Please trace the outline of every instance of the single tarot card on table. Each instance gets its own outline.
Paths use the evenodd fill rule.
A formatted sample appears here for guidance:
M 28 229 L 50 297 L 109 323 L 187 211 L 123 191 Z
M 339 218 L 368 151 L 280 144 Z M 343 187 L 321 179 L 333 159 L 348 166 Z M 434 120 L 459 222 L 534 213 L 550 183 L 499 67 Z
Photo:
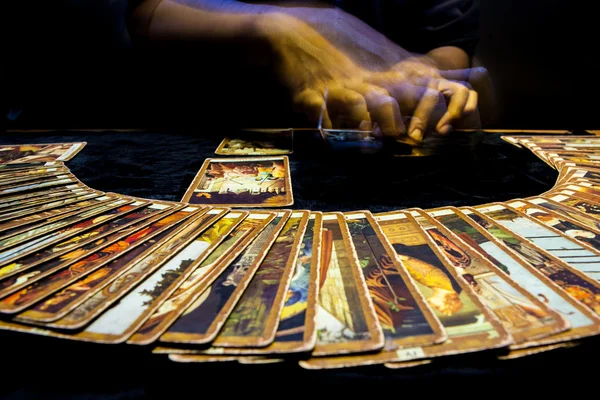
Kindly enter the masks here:
M 285 155 L 293 153 L 293 129 L 284 129 L 282 130 L 244 130 L 235 135 L 227 136 L 221 143 L 215 152 L 216 155 L 247 156 L 264 156 Z
M 80 151 L 87 144 L 84 142 L 76 143 L 35 144 L 21 144 L 0 146 L 0 163 L 29 163 L 40 162 L 63 161 L 68 161 Z
M 281 157 L 242 158 L 222 159 L 206 159 L 204 163 L 181 201 L 196 204 L 216 205 L 234 207 L 280 207 L 292 205 L 293 199 L 288 157 Z

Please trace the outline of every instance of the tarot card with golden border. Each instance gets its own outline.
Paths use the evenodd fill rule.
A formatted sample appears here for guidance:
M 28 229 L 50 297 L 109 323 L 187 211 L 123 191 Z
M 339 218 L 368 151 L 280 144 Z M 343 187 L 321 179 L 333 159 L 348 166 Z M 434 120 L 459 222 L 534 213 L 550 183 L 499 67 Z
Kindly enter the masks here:
M 288 157 L 282 156 L 278 157 L 240 158 L 206 159 L 200 170 L 194 179 L 182 200 L 191 204 L 201 204 L 217 206 L 240 207 L 282 207 L 292 205 L 293 199 Z
M 534 247 L 557 259 L 573 272 L 584 278 L 591 278 L 596 281 L 599 295 L 600 296 L 600 284 L 597 280 L 600 276 L 600 253 L 591 246 L 581 244 L 569 237 L 558 229 L 549 226 L 503 203 L 492 203 L 485 206 L 479 206 L 475 209 L 493 220 L 498 224 L 528 242 L 530 247 Z M 600 299 L 599 297 L 596 312 L 600 314 Z
M 33 163 L 39 163 L 57 161 L 67 161 L 71 159 L 86 146 L 87 142 L 74 142 L 72 143 L 51 143 L 29 144 L 24 144 L 6 145 L 0 146 L 0 163 L 12 164 Z
M 115 301 L 119 299 L 140 281 L 142 277 L 147 275 L 154 270 L 154 262 L 155 254 L 151 254 L 145 258 L 128 270 L 126 274 L 119 278 L 87 300 L 72 312 L 59 320 L 49 325 L 50 326 L 63 329 L 77 329 L 86 325 L 93 319 L 101 313 Z M 201 270 L 205 267 L 204 273 L 209 276 L 212 271 L 209 266 L 204 263 L 210 263 L 210 256 L 193 272 L 198 275 L 202 275 Z M 263 213 L 269 216 L 269 220 L 273 216 L 269 213 Z M 245 237 L 241 234 L 236 237 Z M 236 231 L 234 230 L 228 237 Z M 213 252 L 217 252 L 218 248 Z
M 481 301 L 487 308 L 493 312 L 513 338 L 514 343 L 511 347 L 517 347 L 527 342 L 545 337 L 567 330 L 570 326 L 562 316 L 519 285 L 507 274 L 491 262 L 480 255 L 470 246 L 422 210 L 410 211 L 424 231 L 428 234 L 447 261 L 446 265 L 451 265 L 466 284 L 470 285 Z
M 275 129 L 263 130 L 258 129 L 254 130 L 244 130 L 235 135 L 227 136 L 216 149 L 215 154 L 219 155 L 245 157 L 248 156 L 271 156 L 292 154 L 293 150 L 293 129 Z
M 558 312 L 570 325 L 571 329 L 559 334 L 527 343 L 522 346 L 533 346 L 554 343 L 593 335 L 597 333 L 600 328 L 598 319 L 593 312 L 566 293 L 547 276 L 536 268 L 516 251 L 502 240 L 495 237 L 468 216 L 473 213 L 466 209 L 467 215 L 458 209 L 449 207 L 427 211 L 433 218 L 471 246 L 490 261 L 509 275 L 514 280 L 531 293 L 535 293 L 543 302 Z M 503 231 L 508 241 L 512 239 L 508 231 Z M 515 238 L 512 243 L 518 243 Z
M 257 219 L 253 212 L 246 219 L 242 225 L 246 222 L 255 224 L 255 226 L 250 225 L 253 232 L 258 232 L 245 240 L 243 252 L 237 252 L 236 258 L 226 257 L 219 265 L 215 265 L 213 274 L 202 286 L 203 291 L 197 290 L 200 294 L 184 313 L 169 328 L 159 339 L 165 342 L 204 344 L 213 341 L 223 325 L 273 244 L 278 234 L 283 228 L 292 211 L 277 212 L 276 218 L 264 214 L 259 216 L 263 219 Z M 270 219 L 269 223 L 265 226 L 263 220 Z
M 0 220 L 3 221 L 18 217 L 34 214 L 38 212 L 50 210 L 69 204 L 71 204 L 86 198 L 87 195 L 90 198 L 104 195 L 104 192 L 96 191 L 81 187 L 71 191 L 64 192 L 60 192 L 47 196 L 41 200 L 29 201 L 23 201 L 9 202 L 4 206 L 0 206 Z
M 22 289 L 15 291 L 14 285 L 2 291 L 12 293 L 4 296 L 0 300 L 0 313 L 12 313 L 19 312 L 48 296 L 95 271 L 111 261 L 119 257 L 165 230 L 175 223 L 181 222 L 201 212 L 206 212 L 196 207 L 187 207 L 171 214 L 130 226 L 118 233 L 118 237 L 107 240 L 110 244 L 104 246 L 76 262 L 52 269 L 52 273 L 41 274 L 43 278 L 33 277 L 27 281 L 25 287 L 21 284 L 17 283 Z
M 188 243 L 193 240 L 196 234 L 209 226 L 228 211 L 226 209 L 212 209 L 193 217 L 181 224 L 175 224 L 102 268 L 56 293 L 13 318 L 19 322 L 37 323 L 52 322 L 64 316 L 135 265 L 141 262 L 147 262 L 148 258 L 152 257 L 152 265 L 155 270 L 169 260 L 171 256 L 176 257 L 177 252 Z M 141 280 L 148 275 L 140 276 Z
M 112 209 L 100 215 L 94 216 L 34 240 L 26 242 L 21 245 L 0 253 L 0 281 L 6 277 L 19 273 L 42 263 L 59 257 L 77 248 L 81 249 L 85 245 L 91 242 L 97 242 L 102 238 L 125 227 L 162 211 L 168 206 L 139 200 L 133 203 Z
M 213 340 L 212 347 L 265 347 L 273 342 L 287 291 L 294 269 L 308 220 L 309 211 L 294 211 L 286 222 L 246 289 L 223 325 L 217 337 Z

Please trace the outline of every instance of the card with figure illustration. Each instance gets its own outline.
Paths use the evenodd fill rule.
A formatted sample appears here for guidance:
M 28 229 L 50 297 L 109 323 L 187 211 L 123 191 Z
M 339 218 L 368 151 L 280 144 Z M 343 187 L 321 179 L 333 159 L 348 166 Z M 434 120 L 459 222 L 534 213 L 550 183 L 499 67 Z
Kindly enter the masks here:
M 396 258 L 394 252 L 371 214 L 367 211 L 344 213 L 360 266 L 381 327 L 385 338 L 385 344 L 382 352 L 375 354 L 360 354 L 343 357 L 313 357 L 301 363 L 303 367 L 312 369 L 345 367 L 381 364 L 393 358 L 394 352 L 400 349 L 429 346 L 441 343 L 446 339 L 446 334 L 439 320 L 434 314 L 417 288 L 412 278 Z
M 374 351 L 382 348 L 385 340 L 382 330 L 378 322 L 376 313 L 357 259 L 345 219 L 342 213 L 324 213 L 323 218 L 323 235 L 321 245 L 321 270 L 319 276 L 319 294 L 316 319 L 317 340 L 312 356 L 327 356 Z
M 216 205 L 232 207 L 282 207 L 292 205 L 293 199 L 288 158 L 284 156 L 282 157 L 241 158 L 223 159 L 206 159 L 182 200 L 191 204 L 197 204 Z
M 543 273 L 514 249 L 514 245 L 519 243 L 518 239 L 506 230 L 491 230 L 497 233 L 498 237 L 489 232 L 467 215 L 474 215 L 471 211 L 449 207 L 427 211 L 438 222 L 507 274 L 516 282 L 529 292 L 536 295 L 540 300 L 559 313 L 570 325 L 571 329 L 559 334 L 529 342 L 523 345 L 531 346 L 555 343 L 593 335 L 598 332 L 600 319 L 597 318 L 591 310 L 570 296 L 554 283 L 550 277 Z
M 75 143 L 60 143 L 38 144 L 24 144 L 6 145 L 0 146 L 0 163 L 6 163 L 10 164 L 19 163 L 38 163 L 56 161 L 67 161 L 71 159 L 80 151 L 84 148 L 87 142 L 77 142 Z
M 215 151 L 216 155 L 237 156 L 271 156 L 292 154 L 293 150 L 293 129 L 265 129 L 263 130 L 255 129 L 241 131 L 237 134 L 226 137 Z
M 562 242 L 563 237 L 540 226 L 501 205 L 492 205 L 488 207 L 470 208 L 461 208 L 461 211 L 490 233 L 515 251 L 535 268 L 584 305 L 597 314 L 600 314 L 600 287 L 599 282 L 552 254 L 555 243 Z M 545 240 L 541 234 L 549 234 L 549 239 Z
M 75 262 L 70 261 L 46 270 L 42 273 L 35 274 L 33 270 L 26 271 L 26 279 L 17 275 L 2 282 L 2 299 L 0 299 L 0 312 L 10 314 L 21 311 L 44 298 L 99 269 L 107 263 L 121 256 L 147 240 L 149 240 L 175 223 L 180 222 L 202 211 L 195 207 L 188 207 L 156 220 L 144 221 L 120 231 L 116 235 L 107 237 L 105 245 Z M 45 269 L 46 265 L 42 264 L 37 269 Z
M 251 213 L 240 226 L 247 225 L 244 229 L 251 231 L 250 242 L 244 240 L 243 249 L 241 245 L 236 246 L 237 251 L 230 251 L 235 257 L 228 257 L 214 267 L 215 273 L 202 286 L 203 291 L 197 290 L 198 295 L 188 308 L 169 328 L 159 339 L 163 342 L 206 344 L 214 340 L 246 289 L 290 216 L 290 211 L 277 212 L 275 219 L 269 214 L 257 214 Z M 268 225 L 264 224 L 264 220 L 269 220 Z
M 147 263 L 151 259 L 153 268 L 159 268 L 171 256 L 175 257 L 180 247 L 185 245 L 194 238 L 194 234 L 198 231 L 204 229 L 226 212 L 226 209 L 212 209 L 204 213 L 200 212 L 183 223 L 171 225 L 168 229 L 164 230 L 157 235 L 137 246 L 132 250 L 106 265 L 57 292 L 17 315 L 14 319 L 23 322 L 43 324 L 55 321 L 64 316 L 130 269 L 141 263 Z M 148 275 L 141 275 L 140 278 L 144 278 Z M 122 318 L 119 323 L 124 323 Z
M 527 342 L 540 339 L 566 330 L 569 326 L 567 321 L 558 313 L 549 307 L 542 301 L 524 289 L 513 280 L 500 268 L 480 255 L 470 246 L 422 210 L 415 210 L 410 212 L 424 232 L 428 234 L 447 262 L 446 264 L 452 266 L 462 280 L 471 287 L 483 304 L 497 317 L 514 340 L 513 348 L 525 346 Z
M 285 301 L 285 297 L 294 269 L 308 220 L 309 211 L 296 211 L 291 214 L 262 262 L 253 278 L 225 322 L 218 335 L 211 344 L 215 347 L 264 347 L 272 343 L 275 338 L 281 312 Z
M 243 355 L 259 355 L 285 353 L 295 353 L 308 351 L 314 348 L 316 337 L 315 320 L 318 291 L 318 279 L 320 260 L 320 244 L 322 233 L 322 212 L 310 213 L 294 267 L 294 273 L 285 297 L 285 301 L 279 317 L 279 322 L 273 343 L 265 347 L 259 348 L 220 348 L 212 347 L 207 349 L 177 348 L 170 348 L 163 346 L 156 348 L 154 352 L 163 354 L 170 353 L 186 354 Z
M 553 227 L 549 227 L 525 214 L 520 213 L 506 204 L 492 203 L 484 206 L 478 206 L 474 209 L 485 215 L 501 226 L 527 240 L 531 246 L 537 248 L 558 260 L 574 273 L 585 279 L 589 277 L 595 280 L 600 279 L 600 253 L 592 247 L 582 245 Z M 600 301 L 598 301 L 598 310 L 600 313 Z M 600 288 L 600 282 L 597 287 Z

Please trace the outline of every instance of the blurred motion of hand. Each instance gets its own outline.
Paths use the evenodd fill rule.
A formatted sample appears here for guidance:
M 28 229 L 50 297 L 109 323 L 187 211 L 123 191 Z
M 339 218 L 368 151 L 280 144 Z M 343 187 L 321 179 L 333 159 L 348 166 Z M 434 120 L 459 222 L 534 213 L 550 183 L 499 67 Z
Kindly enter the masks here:
M 387 71 L 372 71 L 359 67 L 345 54 L 339 50 L 308 24 L 289 15 L 278 13 L 266 13 L 258 19 L 258 34 L 269 44 L 278 78 L 291 91 L 296 109 L 315 123 L 321 118 L 323 128 L 371 129 L 375 126 L 384 136 L 397 138 L 408 137 L 417 143 L 422 141 L 426 132 L 436 132 L 442 135 L 449 133 L 453 127 L 468 128 L 480 128 L 476 83 L 488 80 L 485 68 L 450 70 L 440 70 L 431 57 L 415 57 L 399 62 Z

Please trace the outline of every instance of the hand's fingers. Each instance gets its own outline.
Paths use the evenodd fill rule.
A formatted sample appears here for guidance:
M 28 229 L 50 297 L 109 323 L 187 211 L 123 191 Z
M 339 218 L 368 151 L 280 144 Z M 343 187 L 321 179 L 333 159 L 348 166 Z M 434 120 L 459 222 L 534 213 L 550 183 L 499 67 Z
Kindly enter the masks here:
M 433 112 L 440 99 L 441 93 L 434 89 L 427 88 L 424 92 L 413 114 L 408 130 L 408 135 L 414 140 L 419 142 L 423 140 L 423 135 Z
M 470 90 L 468 99 L 464 108 L 464 112 L 465 114 L 469 114 L 473 113 L 477 111 L 478 103 L 478 94 L 475 90 Z
M 470 92 L 467 87 L 459 83 L 446 80 L 440 80 L 438 84 L 438 89 L 448 100 L 448 111 L 442 116 L 435 129 L 441 134 L 447 134 L 450 130 L 450 126 L 452 122 L 458 120 L 463 116 L 465 107 L 469 98 Z
M 367 107 L 366 101 L 360 93 L 343 87 L 335 86 L 331 86 L 329 90 L 327 101 L 327 110 L 333 124 L 337 128 L 356 128 L 367 125 L 370 128 L 371 119 Z M 370 123 L 366 125 L 365 121 Z
M 439 71 L 440 75 L 444 78 L 449 80 L 460 81 L 465 81 L 471 83 L 479 81 L 487 77 L 488 73 L 486 69 L 482 67 L 477 67 L 473 68 L 463 69 L 457 70 L 453 70 Z
M 332 129 L 332 124 L 328 114 L 327 108 L 322 94 L 313 89 L 305 89 L 294 97 L 293 101 L 295 110 L 298 112 L 303 113 L 311 122 L 318 123 L 321 118 L 322 129 Z
M 402 120 L 400 109 L 396 100 L 389 95 L 388 91 L 380 87 L 366 83 L 357 83 L 355 84 L 347 84 L 346 87 L 360 93 L 364 98 L 373 123 L 377 123 L 385 136 L 391 136 L 396 137 L 405 132 L 405 126 Z

